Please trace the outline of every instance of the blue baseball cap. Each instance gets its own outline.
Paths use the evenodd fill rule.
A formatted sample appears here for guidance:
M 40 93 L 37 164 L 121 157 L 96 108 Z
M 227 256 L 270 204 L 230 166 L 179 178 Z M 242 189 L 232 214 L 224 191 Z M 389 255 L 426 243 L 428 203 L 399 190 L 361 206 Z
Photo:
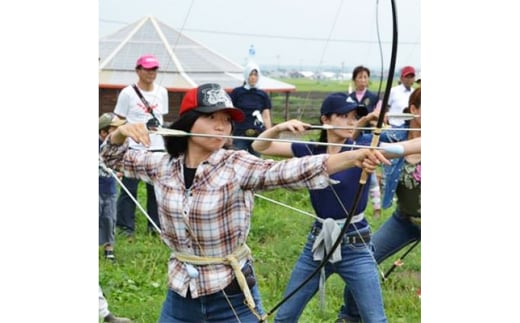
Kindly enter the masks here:
M 346 114 L 356 109 L 358 117 L 364 116 L 368 114 L 367 108 L 363 105 L 356 102 L 349 96 L 345 93 L 337 92 L 338 93 L 333 93 L 326 97 L 322 104 L 320 112 L 321 112 L 321 115 L 329 115 L 333 113 L 340 114 Z

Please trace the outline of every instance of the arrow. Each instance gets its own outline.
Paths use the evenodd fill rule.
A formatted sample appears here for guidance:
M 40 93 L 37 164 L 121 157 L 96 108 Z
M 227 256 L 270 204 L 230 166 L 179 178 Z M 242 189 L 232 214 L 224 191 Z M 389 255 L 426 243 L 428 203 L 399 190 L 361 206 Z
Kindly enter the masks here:
M 374 130 L 378 128 L 374 127 L 366 127 L 344 126 L 322 125 L 312 125 L 308 128 L 311 129 L 316 129 L 331 130 L 335 129 L 346 130 Z M 383 128 L 382 131 L 421 131 L 421 128 L 395 128 L 390 127 L 386 128 Z
M 298 143 L 302 144 L 326 146 L 346 147 L 366 149 L 374 149 L 383 151 L 391 154 L 402 155 L 404 151 L 403 145 L 397 144 L 389 144 L 382 146 L 370 146 L 350 144 L 343 144 L 331 143 L 308 141 L 303 141 L 286 139 L 253 137 L 227 135 L 207 134 L 193 133 L 175 129 L 157 128 L 157 129 L 148 131 L 151 134 L 155 134 L 163 136 L 173 136 L 180 137 L 191 136 L 213 138 L 238 139 L 241 140 L 253 140 L 276 142 Z

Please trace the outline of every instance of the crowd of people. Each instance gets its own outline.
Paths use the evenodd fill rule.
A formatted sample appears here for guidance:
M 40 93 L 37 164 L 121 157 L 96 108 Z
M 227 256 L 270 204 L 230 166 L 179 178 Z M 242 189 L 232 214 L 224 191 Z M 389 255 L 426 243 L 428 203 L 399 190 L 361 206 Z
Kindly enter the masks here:
M 135 201 L 139 182 L 143 181 L 147 188 L 148 231 L 157 233 L 172 251 L 168 264 L 167 290 L 158 322 L 259 322 L 267 319 L 260 295 L 251 251 L 246 243 L 251 227 L 255 192 L 277 189 L 306 189 L 318 218 L 309 229 L 306 243 L 294 267 L 285 291 L 286 296 L 293 292 L 329 253 L 331 240 L 341 239 L 341 244 L 320 271 L 278 309 L 274 322 L 297 322 L 307 304 L 331 274 L 337 273 L 345 283 L 344 304 L 338 314 L 338 322 L 387 322 L 377 265 L 413 241 L 420 240 L 420 116 L 420 87 L 414 91 L 415 69 L 409 65 L 401 69 L 400 84 L 391 91 L 388 110 L 409 113 L 417 117 L 402 124 L 389 124 L 399 130 L 383 132 L 380 145 L 394 148 L 388 151 L 356 147 L 371 145 L 371 131 L 359 131 L 354 128 L 372 125 L 383 109 L 379 96 L 368 90 L 370 70 L 363 66 L 355 67 L 353 75 L 355 91 L 331 93 L 321 104 L 319 123 L 324 127 L 314 144 L 281 142 L 274 141 L 285 131 L 301 134 L 310 128 L 310 124 L 294 119 L 274 125 L 271 118 L 272 104 L 268 94 L 259 87 L 260 68 L 251 62 L 244 70 L 244 84 L 235 88 L 229 94 L 217 83 L 206 83 L 187 91 L 182 100 L 176 121 L 166 128 L 162 117 L 168 113 L 168 96 L 165 88 L 155 83 L 159 62 L 152 54 L 138 57 L 135 67 L 138 81 L 120 91 L 114 112 L 101 115 L 99 129 L 100 161 L 100 244 L 104 249 L 105 258 L 115 261 L 114 245 L 116 226 L 125 236 L 132 237 L 135 231 Z M 367 204 L 372 201 L 374 217 L 381 217 L 381 210 L 390 207 L 395 199 L 397 206 L 391 217 L 374 234 L 367 217 Z M 368 174 L 368 180 L 353 215 L 345 214 L 354 204 L 356 189 L 362 174 Z M 186 135 L 162 136 L 162 131 L 180 131 Z M 348 215 L 350 220 L 343 237 L 339 237 Z M 117 199 L 116 181 L 123 187 Z M 382 173 L 384 185 L 379 185 L 378 172 Z M 100 318 L 107 313 L 102 311 L 100 286 Z M 286 157 L 275 161 L 264 156 Z M 242 137 L 230 142 L 229 136 Z M 407 104 L 401 103 L 408 93 Z M 415 131 L 401 131 L 409 127 Z

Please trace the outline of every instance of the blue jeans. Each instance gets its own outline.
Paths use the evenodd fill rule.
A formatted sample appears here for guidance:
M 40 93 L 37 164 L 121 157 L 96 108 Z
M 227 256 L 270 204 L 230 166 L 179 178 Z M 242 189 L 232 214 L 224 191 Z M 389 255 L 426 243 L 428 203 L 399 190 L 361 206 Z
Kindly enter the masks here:
M 167 295 L 162 308 L 159 323 L 199 323 L 203 322 L 226 323 L 233 322 L 256 323 L 260 321 L 257 318 L 245 304 L 245 298 L 243 293 L 236 294 L 227 296 L 233 307 L 232 309 L 225 297 L 223 291 L 193 299 L 191 298 L 184 298 L 172 290 L 168 290 Z M 251 290 L 252 295 L 256 305 L 257 312 L 261 315 L 265 313 L 263 309 L 257 283 Z M 233 312 L 233 309 L 239 317 L 239 321 Z
M 133 234 L 135 230 L 135 214 L 136 206 L 135 202 L 131 199 L 122 187 L 117 202 L 117 218 L 116 225 L 129 234 Z M 148 214 L 155 224 L 160 228 L 156 199 L 154 189 L 151 184 L 146 183 L 147 193 L 147 203 L 146 208 Z M 122 183 L 137 201 L 137 195 L 139 180 L 134 178 L 123 177 Z M 148 230 L 156 231 L 153 226 L 148 219 Z
M 378 264 L 380 263 L 400 250 L 407 245 L 421 239 L 421 231 L 420 227 L 405 219 L 396 209 L 391 217 L 383 224 L 379 230 L 374 233 L 372 241 L 373 241 L 375 250 L 374 256 Z M 350 321 L 355 322 L 360 322 L 360 315 L 352 294 L 348 286 L 346 286 L 344 290 L 344 295 L 345 305 L 341 307 L 338 318 L 345 318 Z
M 116 207 L 116 203 L 117 195 L 109 193 L 99 193 L 99 246 L 106 244 L 114 245 L 115 241 L 115 237 Z
M 342 260 L 333 264 L 329 262 L 325 266 L 325 274 L 327 278 L 333 273 L 339 274 L 352 291 L 358 303 L 365 322 L 387 322 L 384 310 L 382 295 L 378 271 L 372 256 L 372 247 L 370 243 L 367 245 L 363 243 L 347 244 L 343 241 L 341 248 Z M 297 322 L 306 305 L 317 291 L 319 286 L 319 274 L 316 274 L 310 281 L 280 307 L 275 318 L 275 322 Z M 312 245 L 317 237 L 310 232 L 306 244 L 293 270 L 291 277 L 284 294 L 289 294 L 317 268 L 321 261 L 313 261 Z M 370 228 L 365 228 L 359 233 L 366 233 Z

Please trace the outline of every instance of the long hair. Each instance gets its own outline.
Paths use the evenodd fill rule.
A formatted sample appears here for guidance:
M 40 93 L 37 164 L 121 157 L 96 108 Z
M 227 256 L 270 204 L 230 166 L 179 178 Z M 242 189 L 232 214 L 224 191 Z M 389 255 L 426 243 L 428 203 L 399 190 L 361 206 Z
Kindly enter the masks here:
M 410 107 L 413 104 L 416 108 L 420 108 L 421 104 L 421 88 L 419 87 L 420 88 L 416 88 L 411 94 L 409 98 L 409 102 L 408 106 Z
M 403 111 L 405 113 L 411 113 L 410 105 L 411 107 L 412 103 L 416 108 L 420 108 L 421 106 L 421 88 L 419 87 L 414 90 L 411 94 L 409 98 L 408 105 Z M 410 120 L 406 120 L 405 123 L 408 127 L 410 124 Z
M 188 140 L 188 136 L 181 137 L 171 136 L 165 136 L 164 138 L 166 150 L 170 154 L 171 158 L 175 158 L 182 154 L 186 152 L 187 148 Z M 181 117 L 168 128 L 171 129 L 181 130 L 186 132 L 190 132 L 195 122 L 202 113 L 194 110 L 189 110 Z
M 326 129 L 322 129 L 320 132 L 320 135 L 318 141 L 323 143 L 327 143 L 328 141 L 327 131 Z M 332 114 L 332 113 L 328 114 L 321 115 L 319 121 L 320 125 L 323 125 L 323 122 L 321 117 L 324 116 L 329 119 L 331 118 Z

